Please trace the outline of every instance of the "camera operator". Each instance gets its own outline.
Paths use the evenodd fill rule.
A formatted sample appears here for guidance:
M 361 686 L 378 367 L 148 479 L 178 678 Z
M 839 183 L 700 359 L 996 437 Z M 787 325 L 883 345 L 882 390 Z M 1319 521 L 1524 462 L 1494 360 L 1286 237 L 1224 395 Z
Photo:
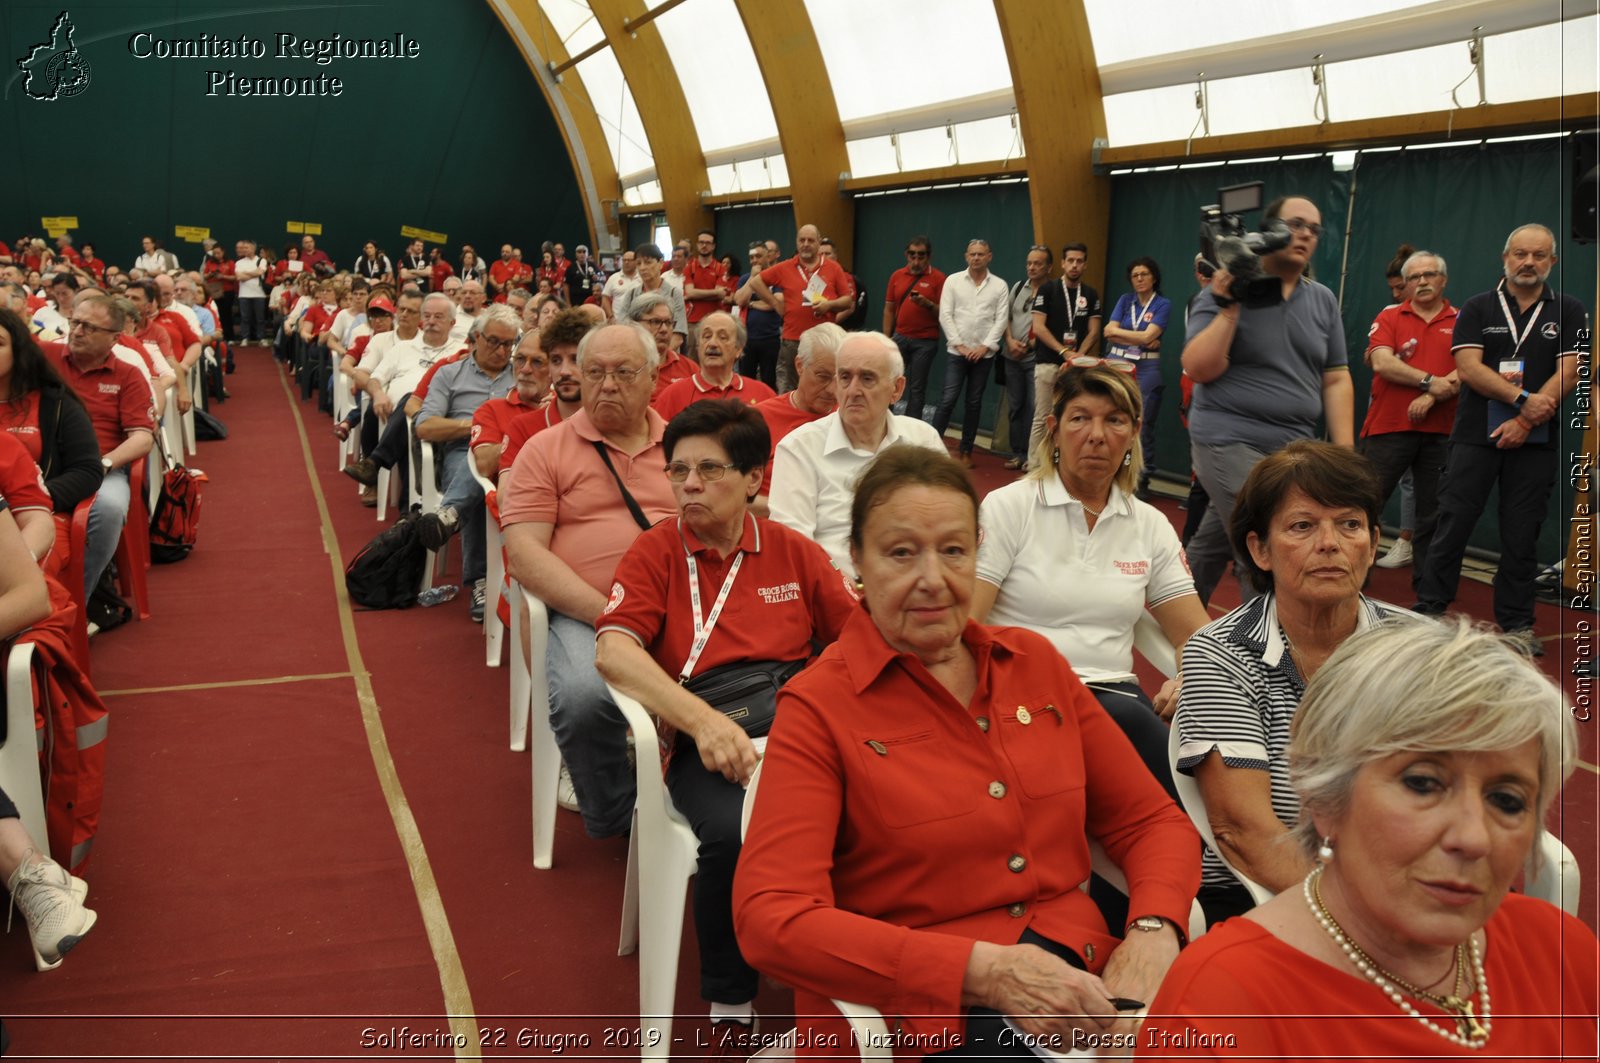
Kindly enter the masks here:
M 1282 281 L 1282 302 L 1268 307 L 1245 307 L 1235 301 L 1231 273 L 1220 267 L 1193 306 L 1181 366 L 1197 382 L 1189 422 L 1193 468 L 1211 501 L 1200 527 L 1186 549 L 1200 600 L 1208 602 L 1231 556 L 1227 531 L 1236 494 L 1255 462 L 1292 441 L 1316 436 L 1318 416 L 1325 418 L 1330 439 L 1339 445 L 1352 446 L 1354 396 L 1338 303 L 1333 291 L 1305 275 L 1322 233 L 1320 210 L 1305 197 L 1291 196 L 1272 201 L 1263 212 L 1266 220 L 1280 219 L 1292 234 L 1288 245 L 1260 258 L 1261 271 Z M 1241 578 L 1241 598 L 1248 600 L 1256 595 Z

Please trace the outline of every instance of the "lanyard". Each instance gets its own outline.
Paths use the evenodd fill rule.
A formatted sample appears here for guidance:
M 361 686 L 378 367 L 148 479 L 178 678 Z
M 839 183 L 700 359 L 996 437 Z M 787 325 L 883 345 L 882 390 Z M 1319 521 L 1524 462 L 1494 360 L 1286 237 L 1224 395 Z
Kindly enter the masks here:
M 719 618 L 741 566 L 744 555 L 742 550 L 736 555 L 709 615 L 702 620 L 702 602 L 698 580 L 698 567 L 694 556 L 684 543 L 695 635 L 688 657 L 680 671 L 679 682 L 685 682 L 690 678 Z M 680 517 L 679 525 L 680 541 L 682 538 L 682 525 Z
M 1506 299 L 1503 283 L 1497 290 L 1497 296 L 1511 335 L 1515 340 L 1515 346 L 1512 353 L 1513 358 L 1518 357 L 1522 345 L 1531 333 L 1544 306 L 1544 299 L 1539 301 L 1521 334 L 1517 333 L 1514 317 Z
M 1138 331 L 1140 322 L 1155 297 L 1154 294 L 1140 306 L 1136 295 L 1132 295 L 1129 308 L 1133 311 L 1132 320 L 1128 326 L 1130 331 Z
M 1068 325 L 1068 331 L 1075 330 L 1076 306 L 1074 292 L 1080 292 L 1081 288 L 1069 289 L 1063 276 L 1061 283 L 1064 299 L 1067 303 Z

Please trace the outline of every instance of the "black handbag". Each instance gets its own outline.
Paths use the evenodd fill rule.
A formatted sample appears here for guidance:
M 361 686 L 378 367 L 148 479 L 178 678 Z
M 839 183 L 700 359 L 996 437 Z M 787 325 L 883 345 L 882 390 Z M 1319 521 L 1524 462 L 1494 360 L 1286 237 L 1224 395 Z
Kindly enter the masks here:
M 774 661 L 737 662 L 711 669 L 684 682 L 684 688 L 741 726 L 750 737 L 762 737 L 770 731 L 775 714 L 776 695 L 779 689 L 805 667 L 806 660 L 788 662 Z

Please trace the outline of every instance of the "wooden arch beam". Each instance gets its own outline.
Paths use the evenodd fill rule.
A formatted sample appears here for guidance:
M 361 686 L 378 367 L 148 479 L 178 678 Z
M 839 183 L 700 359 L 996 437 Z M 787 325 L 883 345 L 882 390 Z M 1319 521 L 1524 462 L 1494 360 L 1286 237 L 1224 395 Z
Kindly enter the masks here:
M 1058 249 L 1066 242 L 1079 240 L 1090 247 L 1090 273 L 1102 275 L 1108 239 L 1110 196 L 1110 178 L 1094 174 L 1094 144 L 1107 136 L 1099 73 L 1083 0 L 1054 0 L 1048 4 L 1026 0 L 995 0 L 995 10 L 1008 56 L 1021 131 L 1026 153 L 1035 241 Z
M 845 139 L 832 86 L 808 13 L 800 3 L 777 14 L 772 4 L 749 0 L 735 0 L 767 90 L 789 174 L 789 189 L 797 225 L 815 224 L 821 233 L 831 237 L 841 261 L 853 265 L 854 201 L 840 192 L 840 179 L 849 169 Z
M 590 7 L 607 40 L 630 89 L 649 143 L 670 229 L 678 238 L 691 237 L 698 229 L 712 225 L 712 213 L 701 205 L 700 196 L 710 185 L 697 131 L 671 58 L 653 21 L 637 27 L 631 33 L 623 27 L 626 20 L 647 14 L 645 0 L 590 0 Z
M 556 29 L 550 24 L 537 0 L 487 0 L 528 65 L 557 122 L 578 182 L 589 231 L 589 243 L 597 249 L 622 246 L 626 234 L 619 217 L 620 183 L 603 129 L 591 100 L 575 70 L 569 70 L 558 78 L 551 74 L 551 67 L 569 59 Z

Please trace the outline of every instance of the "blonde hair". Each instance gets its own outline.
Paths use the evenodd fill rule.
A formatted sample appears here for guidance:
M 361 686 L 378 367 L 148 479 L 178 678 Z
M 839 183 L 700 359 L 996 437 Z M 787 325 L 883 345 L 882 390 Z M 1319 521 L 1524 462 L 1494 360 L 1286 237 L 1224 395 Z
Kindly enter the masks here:
M 1129 452 L 1131 459 L 1128 464 L 1119 467 L 1115 477 L 1116 484 L 1127 494 L 1133 494 L 1143 467 L 1142 446 L 1138 426 L 1142 416 L 1142 400 L 1133 374 L 1115 369 L 1101 361 L 1093 366 L 1064 365 L 1058 374 L 1053 389 L 1050 415 L 1058 422 L 1067 404 L 1079 395 L 1087 394 L 1106 399 L 1133 420 Z M 1042 480 L 1058 475 L 1057 465 L 1059 458 L 1053 432 L 1045 431 L 1035 449 L 1028 478 Z

